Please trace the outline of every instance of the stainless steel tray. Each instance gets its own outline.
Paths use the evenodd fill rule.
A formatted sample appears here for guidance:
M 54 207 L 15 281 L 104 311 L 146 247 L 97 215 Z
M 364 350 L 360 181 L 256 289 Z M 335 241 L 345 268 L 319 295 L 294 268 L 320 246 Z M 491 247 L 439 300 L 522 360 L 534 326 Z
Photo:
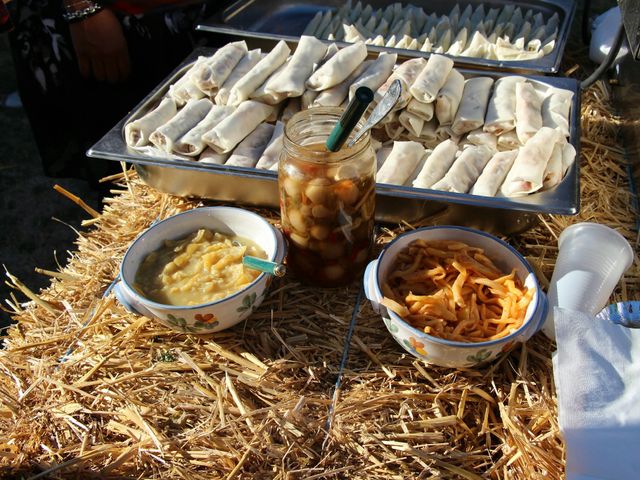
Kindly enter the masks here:
M 570 140 L 578 152 L 575 162 L 559 185 L 551 190 L 522 197 L 484 197 L 403 186 L 377 184 L 376 220 L 384 222 L 414 222 L 428 218 L 431 224 L 454 224 L 471 226 L 495 233 L 514 233 L 526 230 L 536 223 L 538 213 L 573 215 L 579 212 L 579 124 L 580 98 L 578 81 L 566 78 L 529 76 L 529 78 L 572 91 L 574 96 L 570 120 Z M 256 206 L 278 207 L 277 173 L 258 169 L 199 163 L 194 161 L 161 159 L 143 155 L 127 146 L 123 134 L 125 124 L 143 115 L 165 95 L 169 86 L 176 81 L 199 55 L 210 55 L 214 50 L 201 48 L 196 50 L 123 119 L 86 153 L 90 157 L 133 163 L 142 180 L 161 191 L 181 196 L 205 198 Z M 465 77 L 481 74 L 497 78 L 508 75 L 504 72 L 491 72 L 461 69 Z
M 344 0 L 324 0 L 320 3 L 309 0 L 238 0 L 231 5 L 197 25 L 197 30 L 259 39 L 282 40 L 297 42 L 305 27 L 317 12 L 341 7 Z M 466 0 L 458 2 L 462 6 L 483 4 L 490 8 L 502 7 L 507 4 L 515 3 L 524 9 L 532 8 L 543 13 L 546 19 L 557 12 L 560 18 L 556 43 L 551 53 L 539 59 L 524 61 L 501 61 L 457 56 L 452 58 L 457 65 L 525 73 L 528 72 L 545 74 L 558 73 L 577 4 L 574 0 L 521 0 L 517 2 L 511 2 L 507 0 Z M 402 3 L 410 4 L 423 8 L 427 14 L 434 12 L 439 15 L 448 14 L 455 3 L 449 0 L 408 0 Z M 370 51 L 389 51 L 405 57 L 427 56 L 431 54 L 412 50 L 383 47 L 368 45 Z M 389 2 L 382 0 L 365 0 L 375 9 L 386 6 Z M 335 42 L 340 46 L 347 45 L 343 42 Z

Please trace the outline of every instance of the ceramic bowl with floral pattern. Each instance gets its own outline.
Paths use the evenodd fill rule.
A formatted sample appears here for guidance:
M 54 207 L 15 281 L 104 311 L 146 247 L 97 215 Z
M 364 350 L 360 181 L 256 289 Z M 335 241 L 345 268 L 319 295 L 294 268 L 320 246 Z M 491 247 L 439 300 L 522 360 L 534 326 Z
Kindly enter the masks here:
M 516 342 L 525 342 L 540 329 L 545 319 L 548 306 L 546 297 L 540 288 L 530 265 L 515 249 L 505 242 L 480 230 L 454 226 L 437 226 L 418 229 L 401 235 L 385 246 L 379 257 L 368 265 L 364 275 L 365 292 L 374 309 L 381 314 L 385 326 L 396 341 L 407 351 L 418 358 L 432 364 L 448 367 L 472 367 L 495 359 L 503 352 L 510 350 Z M 484 253 L 504 272 L 511 272 L 515 267 L 517 275 L 526 287 L 536 289 L 533 298 L 528 307 L 523 324 L 518 330 L 500 339 L 476 343 L 468 343 L 443 339 L 433 336 L 413 327 L 399 316 L 379 303 L 383 297 L 381 285 L 393 266 L 396 255 L 416 239 L 433 240 L 453 240 L 484 249 Z
M 262 217 L 255 213 L 243 209 L 231 207 L 201 207 L 175 215 L 153 225 L 135 240 L 126 253 L 121 265 L 120 280 L 114 288 L 117 299 L 129 310 L 158 320 L 165 325 L 180 332 L 202 334 L 216 332 L 230 327 L 247 318 L 262 302 L 272 277 L 263 272 L 251 283 L 237 292 L 220 300 L 193 306 L 176 306 L 157 303 L 142 296 L 133 287 L 135 276 L 141 263 L 147 255 L 161 247 L 165 240 L 182 238 L 201 228 L 252 240 L 266 252 L 268 260 L 279 263 L 283 262 L 286 252 L 286 244 L 281 233 Z

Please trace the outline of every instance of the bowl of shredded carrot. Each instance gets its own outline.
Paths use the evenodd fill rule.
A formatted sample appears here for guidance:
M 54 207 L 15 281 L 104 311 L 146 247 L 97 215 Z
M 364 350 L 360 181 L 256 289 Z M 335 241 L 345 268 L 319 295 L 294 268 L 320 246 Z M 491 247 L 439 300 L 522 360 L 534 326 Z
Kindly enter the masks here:
M 418 229 L 398 236 L 384 248 L 379 257 L 368 265 L 364 275 L 365 292 L 374 309 L 380 313 L 389 332 L 402 347 L 416 357 L 429 363 L 449 367 L 471 367 L 496 359 L 501 353 L 509 351 L 516 343 L 526 341 L 541 328 L 547 314 L 547 301 L 529 264 L 512 246 L 500 239 L 482 231 L 459 226 L 438 226 Z

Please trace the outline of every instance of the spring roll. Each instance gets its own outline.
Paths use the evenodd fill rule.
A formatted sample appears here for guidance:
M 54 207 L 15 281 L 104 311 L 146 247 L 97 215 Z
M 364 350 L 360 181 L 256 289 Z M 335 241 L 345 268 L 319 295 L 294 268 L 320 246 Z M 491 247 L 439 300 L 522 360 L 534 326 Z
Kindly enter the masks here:
M 243 77 L 259 62 L 262 57 L 261 50 L 259 49 L 255 49 L 246 53 L 227 78 L 219 89 L 215 97 L 215 103 L 219 105 L 226 105 L 228 101 L 231 90 L 236 83 Z
M 469 193 L 473 195 L 489 196 L 492 197 L 496 195 L 506 176 L 513 164 L 519 150 L 511 150 L 502 152 L 495 153 L 484 168 L 481 174 L 471 189 Z
M 367 60 L 362 63 L 342 82 L 326 90 L 319 92 L 313 102 L 313 106 L 340 106 L 348 96 L 350 87 L 374 61 Z
M 450 58 L 440 55 L 433 54 L 429 58 L 426 65 L 420 73 L 410 88 L 410 91 L 413 97 L 424 103 L 430 103 L 434 101 L 439 91 L 445 83 L 450 71 L 453 67 L 453 62 Z
M 125 127 L 125 138 L 127 145 L 134 147 L 138 147 L 146 145 L 149 141 L 149 136 L 159 127 L 167 123 L 176 114 L 177 110 L 175 101 L 169 97 L 164 97 L 158 106 L 144 115 L 144 116 L 132 122 L 128 123 Z
M 541 189 L 543 185 L 544 174 L 556 143 L 558 143 L 561 134 L 556 130 L 548 127 L 541 127 L 528 142 L 521 147 L 515 161 L 504 182 L 501 187 L 501 191 L 504 196 L 520 196 L 535 192 Z
M 573 93 L 567 90 L 553 88 L 549 91 L 542 103 L 542 113 L 543 125 L 549 127 L 558 129 L 565 137 L 569 137 L 569 118 Z
M 305 90 L 305 91 L 301 97 L 301 110 L 305 110 L 309 108 L 313 105 L 313 103 L 318 96 L 320 92 L 309 90 Z
M 425 122 L 422 118 L 418 117 L 411 113 L 406 110 L 400 112 L 398 119 L 399 123 L 406 129 L 409 134 L 414 136 L 419 137 Z
M 391 74 L 397 58 L 397 53 L 390 54 L 385 52 L 381 52 L 376 60 L 371 63 L 349 88 L 349 100 L 353 97 L 358 87 L 366 86 L 375 92 L 388 78 Z
M 429 121 L 433 118 L 434 112 L 434 103 L 428 103 L 428 104 L 421 102 L 414 98 L 412 98 L 406 108 L 406 111 L 411 114 L 422 119 L 424 121 Z
M 498 136 L 497 141 L 497 148 L 502 151 L 507 150 L 511 150 L 519 148 L 522 145 L 516 134 L 515 130 L 510 130 L 512 131 L 505 132 Z
M 562 163 L 563 157 L 563 145 L 558 141 L 554 146 L 549 160 L 546 166 L 543 177 L 543 184 L 541 191 L 547 190 L 552 188 L 559 184 L 563 175 L 563 167 Z
M 515 89 L 517 84 L 525 81 L 525 77 L 515 76 L 507 76 L 496 81 L 493 93 L 489 101 L 485 118 L 484 131 L 499 135 L 515 128 L 515 112 L 516 96 Z
M 315 71 L 306 82 L 307 89 L 318 91 L 327 89 L 341 82 L 349 76 L 365 59 L 367 55 L 367 48 L 363 42 L 359 42 L 340 50 Z
M 486 132 L 479 128 L 468 133 L 466 139 L 471 144 L 480 146 L 481 145 L 485 146 L 493 151 L 497 151 L 497 144 L 498 138 L 495 134 Z
M 248 51 L 245 40 L 229 43 L 216 51 L 207 61 L 202 63 L 193 73 L 194 81 L 197 87 L 210 97 L 214 95 Z
M 305 89 L 305 83 L 312 73 L 313 69 L 313 65 L 321 61 L 327 50 L 327 45 L 314 37 L 308 36 L 302 36 L 293 55 L 283 71 L 269 79 L 265 88 L 266 92 L 276 95 L 283 94 L 289 97 L 297 97 L 302 95 Z
M 211 130 L 203 135 L 203 141 L 218 153 L 225 153 L 230 151 L 248 135 L 273 112 L 273 107 L 252 100 L 248 100 L 240 104 L 236 110 L 217 125 Z
M 247 100 L 256 89 L 265 82 L 267 78 L 283 64 L 287 59 L 291 50 L 284 41 L 280 41 L 272 50 L 269 54 L 263 58 L 244 76 L 232 87 L 227 104 L 236 106 Z
M 166 152 L 172 152 L 175 142 L 179 140 L 182 136 L 196 126 L 201 120 L 205 118 L 213 106 L 212 102 L 207 99 L 201 99 L 197 100 L 189 100 L 185 106 L 170 120 L 165 124 L 159 127 L 150 135 L 149 140 L 158 148 Z
M 492 155 L 492 151 L 484 147 L 477 147 L 473 146 L 463 150 L 461 154 L 456 158 L 451 167 L 444 177 L 432 186 L 432 189 L 458 193 L 467 193 L 477 180 Z
M 278 76 L 285 69 L 289 62 L 286 61 L 272 73 L 272 75 L 268 78 L 250 94 L 249 98 L 253 100 L 268 104 L 269 105 L 276 105 L 283 101 L 287 97 L 287 93 L 273 93 L 267 91 L 267 85 L 270 79 Z
M 376 182 L 399 185 L 403 185 L 413 173 L 419 163 L 425 155 L 425 151 L 421 143 L 410 141 L 405 142 L 399 141 L 394 142 L 392 151 L 376 175 Z
M 218 105 L 214 105 L 209 112 L 199 123 L 180 138 L 174 145 L 173 150 L 177 153 L 190 156 L 197 156 L 207 147 L 202 139 L 203 135 L 214 127 L 233 112 L 233 107 Z
M 476 77 L 465 81 L 463 95 L 459 107 L 452 124 L 451 129 L 455 134 L 460 135 L 476 129 L 483 125 L 492 85 L 493 85 L 493 79 L 486 77 Z
M 436 183 L 441 180 L 454 162 L 458 147 L 454 141 L 448 139 L 438 144 L 427 158 L 424 165 L 416 178 L 413 182 L 413 187 L 418 188 L 430 188 Z
M 204 163 L 221 165 L 224 164 L 231 154 L 231 152 L 224 153 L 222 154 L 218 153 L 211 149 L 212 148 L 207 147 L 200 155 L 198 159 L 199 162 Z
M 416 58 L 404 62 L 396 68 L 396 69 L 383 84 L 376 90 L 374 99 L 378 104 L 393 82 L 399 78 L 402 88 L 400 98 L 392 110 L 399 110 L 407 106 L 412 97 L 410 92 L 410 88 L 420 72 L 423 70 L 427 63 L 427 60 L 423 58 Z
M 256 168 L 261 169 L 270 169 L 273 165 L 278 163 L 280 154 L 283 148 L 283 144 L 285 123 L 279 120 L 276 124 L 268 144 L 262 154 L 256 165 Z
M 543 126 L 542 111 L 542 100 L 532 84 L 528 82 L 516 83 L 515 95 L 516 94 L 515 114 L 516 122 L 516 132 L 520 141 L 525 145 L 529 139 L 534 136 L 539 129 Z
M 255 167 L 270 140 L 274 130 L 274 126 L 267 123 L 262 123 L 242 141 L 237 145 L 232 154 L 224 164 L 228 166 L 237 166 L 250 168 Z
M 444 85 L 438 93 L 435 102 L 435 115 L 441 125 L 451 125 L 453 121 L 463 95 L 465 81 L 464 77 L 459 71 L 454 68 L 450 72 L 446 80 Z
M 200 56 L 192 66 L 186 71 L 182 77 L 169 87 L 168 95 L 175 101 L 177 106 L 181 107 L 186 104 L 187 101 L 191 99 L 197 100 L 202 98 L 206 95 L 197 86 L 194 81 L 193 77 L 199 66 L 208 60 L 208 57 Z

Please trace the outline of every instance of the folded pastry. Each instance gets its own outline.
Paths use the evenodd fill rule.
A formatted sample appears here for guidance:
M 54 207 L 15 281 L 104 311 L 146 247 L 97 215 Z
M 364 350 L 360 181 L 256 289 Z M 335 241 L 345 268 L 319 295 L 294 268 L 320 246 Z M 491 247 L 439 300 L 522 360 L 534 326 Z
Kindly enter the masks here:
M 543 185 L 544 175 L 548 163 L 551 157 L 555 145 L 560 141 L 561 135 L 557 130 L 547 127 L 542 127 L 520 149 L 515 161 L 504 182 L 501 187 L 501 191 L 504 196 L 520 196 L 535 192 L 541 189 Z
M 265 91 L 274 95 L 283 95 L 287 97 L 297 97 L 302 95 L 305 89 L 305 83 L 312 73 L 315 64 L 321 61 L 327 50 L 327 45 L 314 37 L 310 36 L 302 36 L 293 55 L 283 70 L 276 75 L 274 74 L 266 83 Z
M 218 153 L 225 153 L 230 151 L 248 135 L 273 112 L 273 107 L 256 101 L 249 100 L 240 104 L 236 110 L 219 123 L 211 130 L 203 135 L 203 141 Z
M 313 106 L 340 106 L 348 96 L 350 87 L 355 81 L 374 61 L 368 60 L 363 62 L 344 80 L 340 83 L 328 89 L 318 92 L 318 94 L 313 101 Z
M 543 126 L 542 111 L 542 100 L 532 84 L 528 82 L 521 82 L 516 84 L 515 93 L 516 97 L 515 108 L 516 133 L 520 141 L 524 144 Z
M 262 169 L 269 169 L 274 165 L 278 165 L 280 154 L 283 148 L 284 130 L 285 125 L 282 121 L 278 121 L 276 124 L 268 143 L 257 163 L 255 168 Z
M 543 125 L 549 127 L 558 129 L 566 138 L 570 135 L 569 127 L 569 118 L 573 93 L 567 90 L 555 88 L 551 88 L 542 103 L 542 113 Z
M 246 43 L 243 39 L 243 41 L 231 42 L 220 48 L 210 57 L 196 68 L 193 74 L 194 81 L 197 87 L 210 97 L 214 95 L 248 51 Z
M 516 96 L 515 89 L 517 84 L 525 81 L 525 77 L 515 76 L 508 76 L 498 79 L 495 83 L 494 90 L 488 103 L 484 126 L 485 131 L 499 135 L 515 128 L 515 110 Z
M 409 179 L 425 154 L 425 150 L 420 143 L 412 141 L 395 141 L 391 152 L 378 172 L 376 176 L 376 182 L 389 184 L 402 185 Z
M 287 59 L 291 50 L 284 41 L 280 41 L 276 46 L 237 82 L 231 90 L 227 104 L 234 106 L 238 105 L 249 98 L 252 93 L 269 78 L 269 76 L 281 66 Z
M 194 80 L 194 73 L 198 70 L 199 66 L 206 62 L 209 57 L 199 56 L 195 63 L 183 74 L 184 75 L 169 87 L 168 96 L 174 99 L 178 107 L 185 105 L 188 100 L 193 99 L 197 100 L 202 98 L 206 95 L 202 90 L 198 88 Z
M 406 107 L 406 111 L 420 118 L 425 121 L 429 121 L 433 118 L 434 112 L 434 103 L 424 103 L 414 98 L 413 97 Z
M 215 103 L 219 105 L 226 105 L 228 101 L 231 90 L 236 83 L 243 77 L 262 59 L 261 49 L 255 49 L 246 53 L 227 78 L 219 89 L 215 97 Z
M 483 125 L 492 85 L 493 85 L 493 79 L 488 77 L 477 77 L 466 80 L 461 101 L 453 122 L 451 128 L 453 133 L 460 135 L 476 129 Z
M 157 128 L 166 123 L 176 114 L 177 110 L 175 101 L 169 97 L 164 97 L 158 106 L 144 115 L 144 116 L 132 122 L 128 123 L 125 127 L 125 138 L 127 145 L 134 147 L 138 147 L 146 145 L 149 141 L 149 137 Z
M 209 131 L 233 112 L 234 108 L 229 106 L 219 105 L 213 105 L 208 114 L 194 127 L 182 136 L 178 141 L 174 143 L 173 150 L 178 153 L 189 156 L 197 156 L 204 150 L 206 146 L 202 138 L 205 133 Z
M 207 99 L 200 99 L 198 100 L 189 100 L 185 106 L 173 117 L 166 123 L 155 130 L 149 137 L 150 141 L 158 148 L 166 152 L 171 152 L 176 142 L 186 133 L 196 126 L 199 122 L 205 118 L 213 106 L 212 102 Z
M 444 177 L 432 186 L 433 189 L 459 193 L 467 193 L 477 180 L 492 155 L 492 151 L 486 147 L 480 146 L 472 146 L 463 150 L 461 154 L 456 158 L 451 167 Z
M 430 103 L 434 101 L 439 91 L 445 83 L 454 63 L 450 58 L 440 55 L 431 55 L 422 71 L 418 75 L 411 87 L 410 91 L 414 98 L 425 103 Z
M 453 121 L 463 95 L 465 81 L 464 77 L 459 71 L 454 68 L 450 72 L 446 79 L 445 83 L 438 93 L 435 102 L 435 111 L 436 117 L 441 125 L 451 125 Z
M 254 131 L 252 132 L 237 145 L 232 154 L 224 164 L 228 166 L 237 166 L 250 168 L 255 167 L 271 138 L 274 130 L 274 126 L 267 123 L 262 123 L 256 127 Z
M 359 42 L 340 50 L 315 71 L 306 82 L 306 87 L 311 90 L 318 91 L 324 90 L 338 84 L 348 77 L 365 59 L 367 55 L 367 50 L 364 42 Z
M 436 183 L 441 180 L 454 162 L 458 147 L 454 141 L 447 139 L 437 145 L 427 158 L 424 165 L 413 183 L 413 187 L 418 188 L 430 188 Z
M 365 86 L 375 92 L 389 77 L 397 60 L 397 53 L 390 54 L 385 52 L 381 52 L 376 60 L 369 64 L 367 68 L 363 72 L 354 82 L 349 89 L 349 100 L 353 97 L 358 87 Z
M 503 182 L 508 172 L 514 163 L 518 150 L 511 150 L 502 152 L 495 153 L 484 168 L 481 174 L 471 189 L 469 193 L 474 195 L 489 196 L 495 196 Z
M 415 58 L 404 62 L 396 68 L 386 81 L 375 92 L 374 100 L 378 103 L 386 93 L 394 80 L 399 79 L 402 88 L 400 97 L 393 110 L 399 110 L 405 107 L 412 98 L 410 91 L 411 86 L 419 74 L 424 68 L 428 61 L 423 58 Z

